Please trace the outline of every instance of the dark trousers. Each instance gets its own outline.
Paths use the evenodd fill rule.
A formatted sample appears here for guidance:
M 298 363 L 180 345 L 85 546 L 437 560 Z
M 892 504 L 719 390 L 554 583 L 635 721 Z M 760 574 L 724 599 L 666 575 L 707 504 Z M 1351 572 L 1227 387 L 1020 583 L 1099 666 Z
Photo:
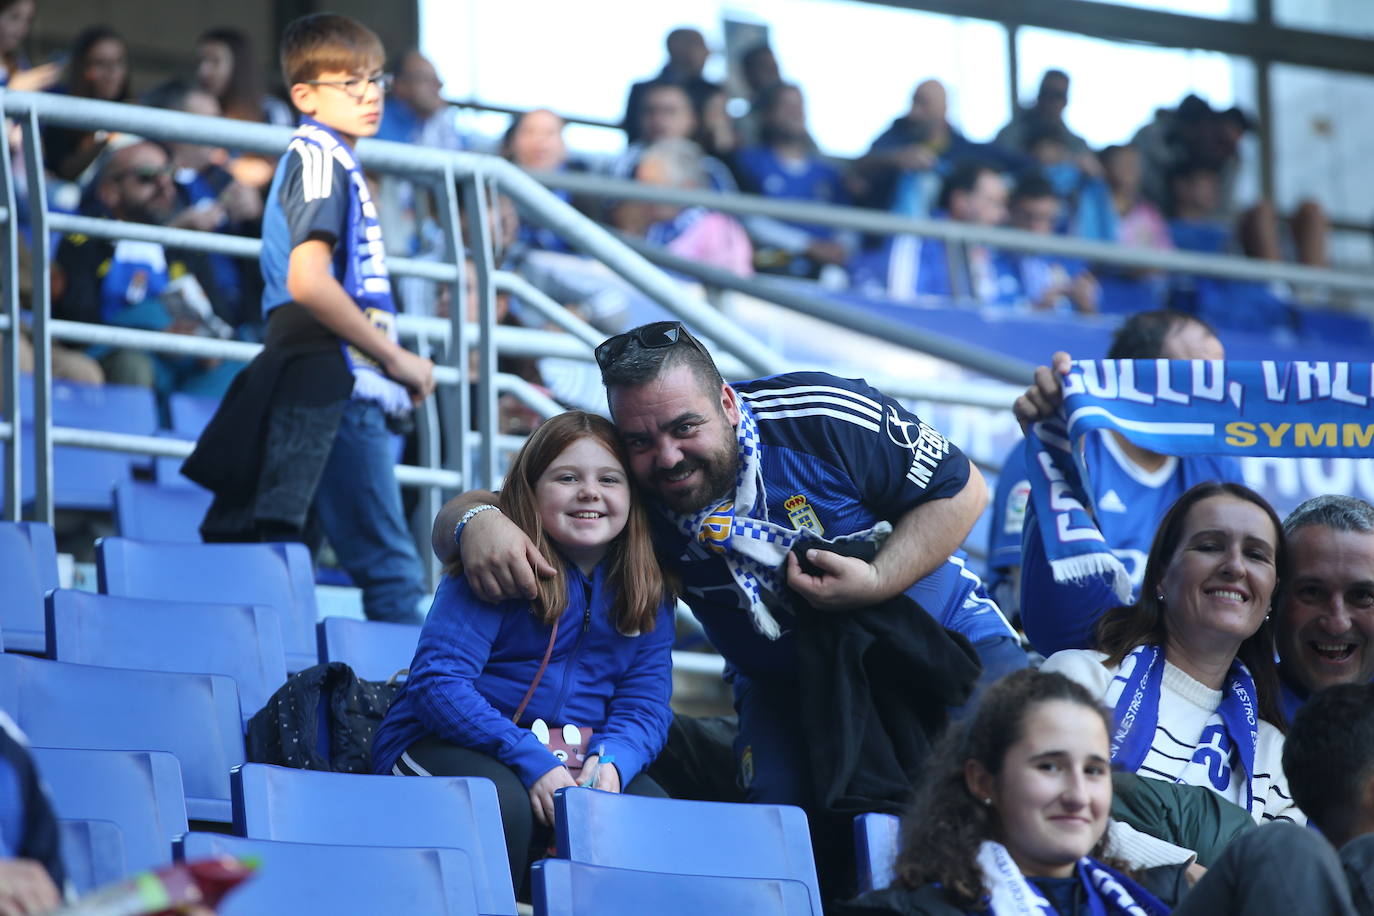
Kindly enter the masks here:
M 528 865 L 531 860 L 543 857 L 553 838 L 551 829 L 536 824 L 528 791 L 515 771 L 488 755 L 455 745 L 433 736 L 429 736 L 416 741 L 397 763 L 394 771 L 402 775 L 425 775 L 487 778 L 494 783 L 497 792 L 513 885 L 521 899 L 527 899 Z M 668 795 L 650 778 L 642 772 L 622 790 L 627 794 L 662 798 Z M 420 772 L 406 761 L 406 756 L 424 771 Z

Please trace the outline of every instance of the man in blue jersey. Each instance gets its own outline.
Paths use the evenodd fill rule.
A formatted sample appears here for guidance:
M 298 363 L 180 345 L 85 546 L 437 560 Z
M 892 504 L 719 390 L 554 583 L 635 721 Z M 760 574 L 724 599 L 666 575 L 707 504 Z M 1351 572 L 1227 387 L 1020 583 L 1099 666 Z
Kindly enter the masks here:
M 1184 491 L 1205 480 L 1244 481 L 1235 459 L 1209 456 L 1171 456 L 1152 452 L 1109 430 L 1087 437 L 1083 459 L 1096 524 L 1138 588 L 1158 521 Z M 1026 503 L 1024 442 L 1012 449 L 999 478 L 990 531 L 989 559 L 999 578 L 993 592 L 1000 598 L 1010 592 L 1018 595 L 1022 623 L 1034 649 L 1047 656 L 1060 649 L 1090 647 L 1097 615 L 1117 602 L 1093 606 L 1094 602 L 1069 601 L 1051 584 L 1038 537 L 1029 538 L 1036 561 L 1033 570 L 1028 558 L 1023 567 L 1022 545 Z M 1113 359 L 1224 359 L 1224 348 L 1210 327 L 1195 317 L 1175 311 L 1159 310 L 1135 314 L 1119 328 L 1106 357 Z M 1069 354 L 1055 353 L 1053 370 L 1042 366 L 1037 372 L 1037 382 L 1016 403 L 1015 410 L 1024 427 L 1054 413 L 1062 401 L 1059 385 L 1069 363 Z M 1004 587 L 1002 581 L 1019 582 L 1019 587 Z
M 804 100 L 800 89 L 793 84 L 779 83 L 760 92 L 755 108 L 760 118 L 760 143 L 743 148 L 736 154 L 735 165 L 742 191 L 780 199 L 843 205 L 850 203 L 842 174 L 819 154 L 808 130 Z M 791 275 L 816 277 L 826 265 L 844 265 L 857 241 L 854 233 L 814 224 L 785 223 L 795 233 L 791 240 L 768 239 L 758 254 L 777 255 L 763 266 Z
M 657 322 L 609 339 L 597 351 L 611 409 L 630 456 L 631 472 L 656 502 L 655 531 L 658 554 L 682 579 L 685 599 L 726 661 L 741 725 L 735 754 L 750 801 L 805 805 L 809 798 L 806 735 L 798 726 L 796 649 L 789 589 L 818 609 L 860 608 L 906 593 L 941 624 L 969 638 L 983 663 L 985 683 L 1026 664 L 1011 629 L 956 551 L 987 499 L 981 475 L 945 437 L 865 382 L 812 372 L 793 373 L 731 385 L 724 383 L 708 352 L 678 322 Z M 448 503 L 435 521 L 434 548 L 445 562 L 460 551 L 469 583 L 482 597 L 529 595 L 538 575 L 553 574 L 521 531 L 497 512 L 482 510 L 492 495 L 471 492 Z M 808 573 L 786 546 L 804 536 L 882 543 L 870 561 L 811 549 L 805 558 L 817 568 Z M 745 528 L 758 547 L 742 548 L 738 539 Z

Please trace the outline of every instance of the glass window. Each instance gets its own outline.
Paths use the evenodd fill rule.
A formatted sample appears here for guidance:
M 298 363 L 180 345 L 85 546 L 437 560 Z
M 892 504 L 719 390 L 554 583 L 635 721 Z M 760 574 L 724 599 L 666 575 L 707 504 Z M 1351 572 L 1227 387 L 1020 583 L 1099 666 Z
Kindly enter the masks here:
M 1275 22 L 1281 26 L 1359 37 L 1374 37 L 1374 5 L 1364 0 L 1273 0 L 1273 13 Z
M 1238 20 L 1254 18 L 1254 0 L 1101 0 L 1106 3 L 1209 18 Z M 1293 0 L 1299 4 L 1307 0 Z

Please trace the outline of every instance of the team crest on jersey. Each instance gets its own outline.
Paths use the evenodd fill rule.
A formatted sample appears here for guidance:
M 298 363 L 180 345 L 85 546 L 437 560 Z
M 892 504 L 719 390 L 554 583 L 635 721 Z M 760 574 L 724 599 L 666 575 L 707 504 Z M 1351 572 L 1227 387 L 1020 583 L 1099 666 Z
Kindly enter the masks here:
M 824 536 L 824 528 L 804 495 L 798 494 L 788 498 L 783 504 L 790 520 L 797 529 L 807 529 L 819 536 Z

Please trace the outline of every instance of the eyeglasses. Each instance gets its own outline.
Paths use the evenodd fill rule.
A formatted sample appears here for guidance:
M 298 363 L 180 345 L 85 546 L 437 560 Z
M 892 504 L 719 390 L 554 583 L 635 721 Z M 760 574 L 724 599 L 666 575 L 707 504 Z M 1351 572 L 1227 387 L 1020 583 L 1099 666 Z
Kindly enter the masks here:
M 153 167 L 149 166 L 132 168 L 117 175 L 116 180 L 122 180 L 126 178 L 131 178 L 142 184 L 151 185 L 158 183 L 162 178 L 170 177 L 173 173 L 172 166 Z
M 624 355 L 631 342 L 635 342 L 645 349 L 662 349 L 684 343 L 704 353 L 706 349 L 687 330 L 680 321 L 660 321 L 644 325 L 627 332 L 608 338 L 595 348 L 594 353 L 598 366 L 604 373 Z
M 351 98 L 355 101 L 361 102 L 366 96 L 368 86 L 375 85 L 381 94 L 386 95 L 391 89 L 394 82 L 394 75 L 387 73 L 380 73 L 367 77 L 356 77 L 346 80 L 303 80 L 304 84 L 316 86 L 333 86 L 341 89 Z

